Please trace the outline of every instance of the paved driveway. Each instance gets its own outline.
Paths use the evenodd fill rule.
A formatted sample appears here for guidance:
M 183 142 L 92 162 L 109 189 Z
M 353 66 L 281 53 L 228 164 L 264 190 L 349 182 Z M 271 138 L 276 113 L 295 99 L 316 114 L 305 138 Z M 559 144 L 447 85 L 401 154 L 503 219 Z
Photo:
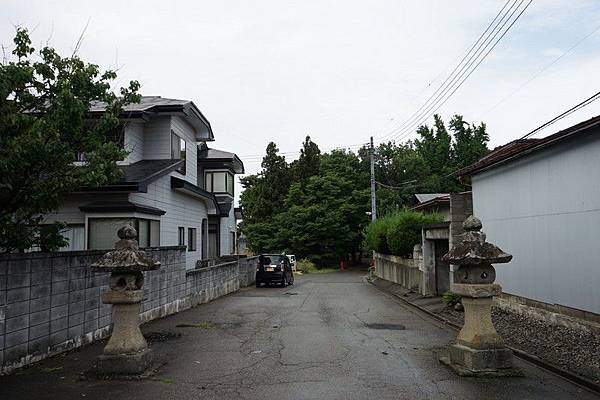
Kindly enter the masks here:
M 596 399 L 595 395 L 558 377 L 523 362 L 518 363 L 526 372 L 526 378 L 479 379 L 458 377 L 437 362 L 439 353 L 456 335 L 363 282 L 361 273 L 345 272 L 299 276 L 294 286 L 286 288 L 248 288 L 210 303 L 165 319 L 147 324 L 143 330 L 153 338 L 152 347 L 160 359 L 167 361 L 151 379 L 139 381 L 103 381 L 83 379 L 80 375 L 101 351 L 102 344 L 93 345 L 67 355 L 51 359 L 9 377 L 0 377 L 0 399 L 205 399 L 512 399 Z M 197 324 L 196 327 L 175 327 L 183 323 Z

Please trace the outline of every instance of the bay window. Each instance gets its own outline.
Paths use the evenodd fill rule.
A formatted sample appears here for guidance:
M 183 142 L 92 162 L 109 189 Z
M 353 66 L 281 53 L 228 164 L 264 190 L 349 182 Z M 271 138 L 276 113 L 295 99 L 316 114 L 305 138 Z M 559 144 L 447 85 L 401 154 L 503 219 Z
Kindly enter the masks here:
M 230 172 L 222 171 L 216 171 L 212 172 L 206 172 L 205 177 L 205 190 L 206 190 L 212 193 L 226 193 L 234 196 L 234 187 L 233 176 Z

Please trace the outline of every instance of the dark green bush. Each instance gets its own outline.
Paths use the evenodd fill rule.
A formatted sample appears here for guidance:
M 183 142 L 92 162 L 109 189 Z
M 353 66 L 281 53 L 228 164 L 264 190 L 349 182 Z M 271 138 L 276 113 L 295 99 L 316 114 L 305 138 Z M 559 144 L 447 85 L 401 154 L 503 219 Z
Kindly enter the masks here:
M 381 218 L 370 224 L 367 228 L 365 234 L 365 240 L 368 247 L 380 253 L 389 254 L 406 257 L 411 257 L 415 245 L 421 243 L 421 229 L 423 225 L 442 222 L 443 218 L 438 214 L 426 214 L 408 210 L 404 210 Z
M 389 254 L 389 248 L 387 242 L 387 232 L 389 219 L 384 217 L 376 220 L 372 222 L 366 227 L 365 234 L 365 240 L 367 245 L 370 250 L 373 250 L 379 253 Z
M 462 298 L 463 297 L 450 291 L 446 291 L 442 296 L 442 300 L 445 304 L 449 306 L 453 306 L 461 302 Z

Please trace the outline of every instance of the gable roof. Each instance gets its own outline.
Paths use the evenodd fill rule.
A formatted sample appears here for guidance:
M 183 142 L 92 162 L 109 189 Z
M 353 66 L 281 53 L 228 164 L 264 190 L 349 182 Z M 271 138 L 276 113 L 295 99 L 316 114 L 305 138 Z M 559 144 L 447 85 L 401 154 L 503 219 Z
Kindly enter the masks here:
M 600 115 L 588 120 L 584 121 L 546 137 L 538 139 L 518 139 L 508 143 L 495 149 L 490 153 L 475 163 L 460 170 L 455 174 L 461 177 L 475 174 L 498 167 L 512 161 L 542 150 L 568 139 L 581 135 L 599 131 L 596 129 L 600 127 Z
M 168 114 L 179 114 L 198 131 L 197 139 L 200 141 L 214 141 L 214 135 L 210 123 L 202 113 L 192 101 L 187 100 L 164 98 L 160 96 L 142 96 L 139 103 L 131 103 L 124 106 L 121 118 L 147 118 L 161 113 Z M 106 103 L 97 101 L 92 103 L 89 111 L 91 115 L 104 113 L 106 107 Z

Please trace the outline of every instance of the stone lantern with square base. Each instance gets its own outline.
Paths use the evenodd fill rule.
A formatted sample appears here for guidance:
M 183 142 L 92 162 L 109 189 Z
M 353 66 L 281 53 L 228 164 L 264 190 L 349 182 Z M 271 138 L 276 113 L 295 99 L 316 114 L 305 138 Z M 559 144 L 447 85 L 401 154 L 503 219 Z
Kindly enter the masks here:
M 115 245 L 116 249 L 107 253 L 97 262 L 91 265 L 92 272 L 110 272 L 110 290 L 102 294 L 102 301 L 106 304 L 112 304 L 113 329 L 112 334 L 102 354 L 97 358 L 96 371 L 101 374 L 132 375 L 143 373 L 151 363 L 152 359 L 151 352 L 139 328 L 139 319 L 140 305 L 143 299 L 143 292 L 142 288 L 144 281 L 143 271 L 154 270 L 160 268 L 160 263 L 149 258 L 144 251 L 139 250 L 136 231 L 131 225 L 127 225 L 118 230 L 119 241 Z
M 451 288 L 452 292 L 462 296 L 462 303 L 464 307 L 464 324 L 457 337 L 456 343 L 450 346 L 448 357 L 442 357 L 440 361 L 452 367 L 459 375 L 468 376 L 517 376 L 522 375 L 521 371 L 514 367 L 512 351 L 505 346 L 503 341 L 494 328 L 491 318 L 491 308 L 493 296 L 501 294 L 501 286 L 494 283 L 495 277 L 495 270 L 492 264 L 507 263 L 512 260 L 512 255 L 506 253 L 496 246 L 486 241 L 485 233 L 481 232 L 482 225 L 480 220 L 471 215 L 463 224 L 466 233 L 462 242 L 454 247 L 442 258 L 446 261 L 459 267 L 454 274 L 454 282 Z

